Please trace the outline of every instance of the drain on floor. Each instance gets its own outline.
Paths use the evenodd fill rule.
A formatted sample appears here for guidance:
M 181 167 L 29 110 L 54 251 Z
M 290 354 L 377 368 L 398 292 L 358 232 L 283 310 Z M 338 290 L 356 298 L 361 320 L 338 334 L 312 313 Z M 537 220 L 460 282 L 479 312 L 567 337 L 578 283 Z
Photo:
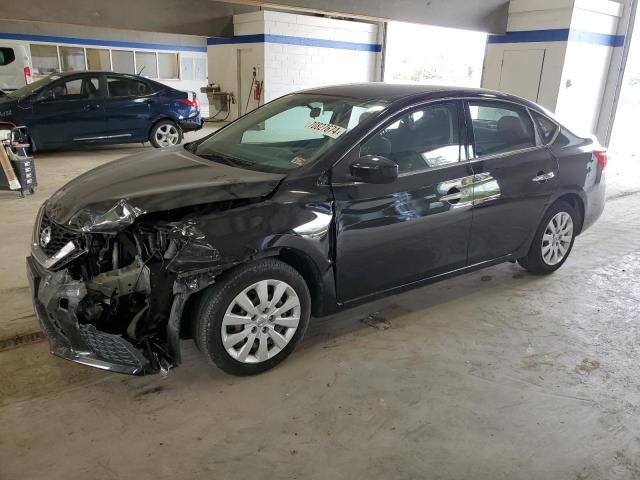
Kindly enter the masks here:
M 43 340 L 46 338 L 42 332 L 34 332 L 27 334 L 19 335 L 9 338 L 0 340 L 0 352 L 6 350 L 38 342 Z

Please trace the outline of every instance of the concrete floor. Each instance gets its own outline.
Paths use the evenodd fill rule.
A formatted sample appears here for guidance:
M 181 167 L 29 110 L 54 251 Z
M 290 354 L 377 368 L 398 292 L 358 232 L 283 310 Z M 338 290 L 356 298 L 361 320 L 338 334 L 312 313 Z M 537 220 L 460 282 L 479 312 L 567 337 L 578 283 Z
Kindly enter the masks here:
M 87 369 L 50 356 L 44 341 L 0 353 L 0 478 L 32 479 L 276 478 L 307 479 L 345 478 L 434 479 L 640 479 L 640 365 L 637 360 L 640 323 L 640 196 L 625 174 L 626 184 L 612 187 L 608 206 L 600 222 L 578 239 L 570 260 L 553 277 L 531 277 L 515 265 L 505 264 L 313 322 L 301 347 L 280 368 L 256 377 L 236 379 L 208 366 L 190 342 L 184 342 L 185 364 L 166 377 L 124 377 Z M 0 289 L 2 312 L 0 337 L 34 327 L 22 268 L 36 207 L 60 184 L 87 168 L 136 150 L 131 147 L 98 151 L 46 154 L 37 157 L 41 185 L 36 197 L 24 200 L 3 197 Z M 363 324 L 361 320 L 377 310 L 391 327 L 382 331 Z

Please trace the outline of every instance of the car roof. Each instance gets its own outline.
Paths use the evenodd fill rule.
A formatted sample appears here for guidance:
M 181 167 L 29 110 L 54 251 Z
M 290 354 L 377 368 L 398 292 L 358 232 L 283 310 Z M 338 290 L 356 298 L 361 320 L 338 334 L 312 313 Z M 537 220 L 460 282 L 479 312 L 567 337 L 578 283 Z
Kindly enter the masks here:
M 133 77 L 143 79 L 143 80 L 154 81 L 154 80 L 140 75 L 127 73 L 120 73 L 111 71 L 97 70 L 83 70 L 81 71 L 57 72 L 50 75 L 55 75 L 61 78 L 69 76 L 84 75 L 109 75 L 125 77 Z
M 525 99 L 504 93 L 487 89 L 436 85 L 402 84 L 395 84 L 380 82 L 369 82 L 328 86 L 309 89 L 298 93 L 339 96 L 359 99 L 363 101 L 382 101 L 393 103 L 398 101 L 423 100 L 434 100 L 448 98 L 470 98 L 502 100 L 519 103 L 532 108 L 539 110 L 539 106 Z

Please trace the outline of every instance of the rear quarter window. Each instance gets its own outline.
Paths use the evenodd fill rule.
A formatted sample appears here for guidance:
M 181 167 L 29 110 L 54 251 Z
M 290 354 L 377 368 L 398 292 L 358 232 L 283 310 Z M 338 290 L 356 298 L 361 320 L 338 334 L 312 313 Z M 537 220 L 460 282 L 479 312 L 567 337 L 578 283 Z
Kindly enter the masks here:
M 535 111 L 531 110 L 531 113 L 538 128 L 542 142 L 542 143 L 546 145 L 550 143 L 554 138 L 559 129 L 559 126 L 549 118 Z
M 15 61 L 15 53 L 13 49 L 8 47 L 0 47 L 0 66 L 5 66 L 10 64 Z

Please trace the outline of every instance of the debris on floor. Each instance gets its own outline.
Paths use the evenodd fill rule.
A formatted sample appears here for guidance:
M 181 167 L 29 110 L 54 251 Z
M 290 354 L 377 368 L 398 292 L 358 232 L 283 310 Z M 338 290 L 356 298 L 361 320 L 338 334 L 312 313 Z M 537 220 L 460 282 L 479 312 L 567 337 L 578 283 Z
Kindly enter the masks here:
M 40 332 L 27 333 L 29 334 L 16 335 L 7 339 L 0 339 L 0 351 L 8 350 L 16 347 L 33 343 L 41 341 L 45 339 L 44 333 Z
M 600 362 L 596 360 L 591 360 L 584 358 L 582 363 L 576 366 L 576 371 L 582 374 L 586 373 L 586 374 L 590 373 L 595 370 L 600 368 Z
M 371 327 L 375 328 L 379 330 L 388 330 L 391 326 L 385 318 L 379 312 L 375 312 L 362 319 L 361 322 Z

